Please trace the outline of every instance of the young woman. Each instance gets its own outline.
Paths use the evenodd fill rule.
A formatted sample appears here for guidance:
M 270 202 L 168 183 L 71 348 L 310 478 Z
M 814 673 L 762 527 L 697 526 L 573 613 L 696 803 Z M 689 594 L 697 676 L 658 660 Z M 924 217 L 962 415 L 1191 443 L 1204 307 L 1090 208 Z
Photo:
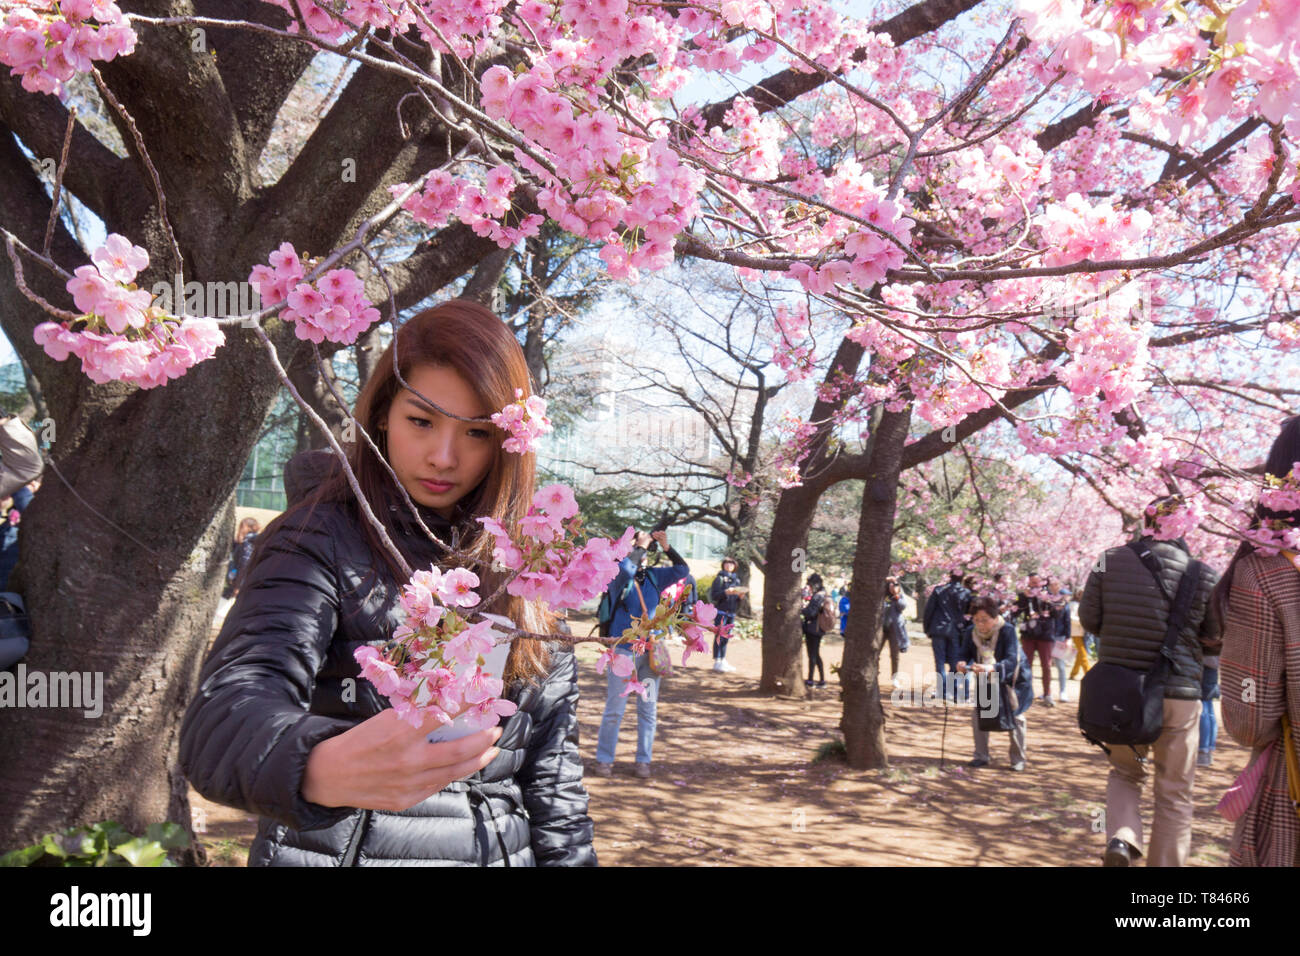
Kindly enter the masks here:
M 805 682 L 806 687 L 825 687 L 825 674 L 820 652 L 820 644 L 825 632 L 818 623 L 818 617 L 823 606 L 829 599 L 821 576 L 813 572 L 806 580 L 810 595 L 802 612 L 802 623 L 808 660 L 809 675 Z M 813 680 L 814 671 L 818 676 L 818 681 Z
M 222 595 L 223 599 L 238 596 L 239 574 L 247 565 L 256 544 L 257 535 L 260 531 L 260 524 L 255 517 L 248 516 L 241 521 L 234 538 L 227 575 L 226 585 Z
M 1032 680 L 1018 644 L 1015 627 L 1001 618 L 999 602 L 994 597 L 982 596 L 971 603 L 972 628 L 958 656 L 956 667 L 958 673 L 991 674 L 996 677 L 992 692 L 1000 694 L 1000 684 L 1008 684 L 1015 690 L 1018 704 L 1014 717 L 1014 728 L 1010 732 L 1010 766 L 1013 771 L 1025 769 L 1027 724 L 1024 713 L 1033 702 Z M 972 715 L 975 754 L 968 766 L 976 768 L 989 766 L 988 731 L 980 728 L 980 715 L 985 710 L 984 699 L 977 693 Z
M 1250 807 L 1237 819 L 1230 845 L 1230 866 L 1293 866 L 1300 862 L 1300 820 L 1289 796 L 1286 756 L 1282 748 L 1282 718 L 1287 716 L 1292 732 L 1292 747 L 1300 758 L 1300 594 L 1300 565 L 1293 551 L 1266 557 L 1244 541 L 1215 589 L 1212 606 L 1224 624 L 1219 672 L 1223 688 L 1253 688 L 1253 694 L 1222 693 L 1221 706 L 1224 728 L 1240 743 L 1252 749 L 1251 762 L 1267 761 Z M 1265 473 L 1280 479 L 1286 477 L 1300 458 L 1300 416 L 1286 421 L 1265 462 Z M 1252 527 L 1270 526 L 1275 529 L 1300 527 L 1300 511 L 1277 512 L 1258 505 Z
M 327 452 L 320 482 L 261 533 L 235 602 L 206 661 L 181 731 L 181 764 L 196 790 L 215 801 L 262 816 L 248 865 L 595 865 L 578 743 L 574 654 L 535 640 L 515 640 L 505 666 L 506 694 L 519 708 L 503 725 L 440 744 L 425 740 L 435 721 L 415 729 L 400 719 L 369 682 L 361 679 L 353 654 L 361 644 L 385 639 L 401 620 L 399 599 L 406 576 L 361 512 L 340 465 Z M 358 397 L 354 416 L 380 449 L 377 456 L 363 437 L 344 446 L 360 487 L 387 535 L 413 569 L 445 564 L 447 554 L 423 532 L 379 457 L 390 465 L 427 527 L 445 542 L 455 540 L 475 560 L 484 598 L 501 578 L 491 569 L 492 539 L 473 518 L 489 515 L 508 526 L 526 512 L 534 491 L 534 456 L 507 453 L 494 425 L 458 420 L 486 416 L 530 391 L 527 364 L 513 335 L 496 316 L 474 303 L 455 300 L 415 316 L 398 330 L 399 384 L 390 344 Z M 538 634 L 552 631 L 552 615 L 516 597 L 503 596 L 490 610 Z M 418 399 L 412 388 L 451 414 L 445 415 Z

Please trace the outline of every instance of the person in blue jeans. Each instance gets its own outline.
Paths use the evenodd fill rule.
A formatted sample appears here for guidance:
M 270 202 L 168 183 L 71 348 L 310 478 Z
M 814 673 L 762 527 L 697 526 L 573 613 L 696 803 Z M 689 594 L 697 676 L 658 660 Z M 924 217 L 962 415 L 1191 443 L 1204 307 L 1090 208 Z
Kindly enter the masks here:
M 668 544 L 666 532 L 639 532 L 629 555 L 619 564 L 619 572 L 609 587 L 615 608 L 610 627 L 610 636 L 618 636 L 630 627 L 632 617 L 654 612 L 663 590 L 689 576 L 689 568 L 684 559 Z M 635 655 L 636 677 L 650 688 L 644 698 L 637 694 L 637 745 L 634 771 L 638 777 L 649 778 L 661 680 L 649 669 L 648 654 Z M 627 681 L 607 668 L 607 696 L 597 742 L 595 773 L 600 776 L 611 777 L 620 727 L 629 695 L 624 694 Z M 645 566 L 645 556 L 652 540 L 657 541 L 671 561 L 670 566 L 650 568 Z M 631 647 L 620 645 L 616 653 L 632 655 Z
M 1212 767 L 1212 758 L 1217 739 L 1217 721 L 1214 709 L 1214 700 L 1220 698 L 1219 675 L 1219 656 L 1206 655 L 1203 659 L 1202 688 L 1202 712 L 1200 720 L 1197 767 Z
M 733 624 L 741 596 L 745 591 L 737 572 L 737 562 L 730 556 L 725 556 L 721 563 L 721 569 L 712 583 L 709 594 L 709 603 L 716 607 L 718 612 L 714 623 L 720 627 Z M 721 672 L 733 672 L 737 669 L 725 660 L 726 651 L 729 638 L 715 635 L 713 642 L 713 670 Z
M 965 627 L 969 623 L 965 618 L 971 599 L 970 592 L 963 587 L 961 570 L 952 570 L 948 583 L 934 589 L 926 603 L 923 615 L 923 628 L 932 645 L 937 679 L 937 693 L 941 698 L 955 702 L 969 700 L 969 686 L 966 676 L 962 676 L 961 691 L 958 690 L 956 665 Z

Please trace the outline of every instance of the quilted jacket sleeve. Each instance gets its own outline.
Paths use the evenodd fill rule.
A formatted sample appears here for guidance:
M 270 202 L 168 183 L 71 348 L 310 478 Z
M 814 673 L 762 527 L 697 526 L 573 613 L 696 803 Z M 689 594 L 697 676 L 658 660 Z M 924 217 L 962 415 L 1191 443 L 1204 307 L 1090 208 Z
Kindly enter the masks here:
M 1080 622 L 1087 632 L 1100 635 L 1103 616 L 1102 599 L 1102 583 L 1101 572 L 1097 569 L 1093 569 L 1088 576 L 1078 609 Z M 1104 558 L 1101 566 L 1105 567 Z
M 318 668 L 337 627 L 339 600 L 332 541 L 319 510 L 311 521 L 294 518 L 274 530 L 256 564 L 246 567 L 244 584 L 201 671 L 199 686 L 183 720 L 180 745 L 181 768 L 196 790 L 211 800 L 275 819 L 297 830 L 311 830 L 333 825 L 349 815 L 352 808 L 327 808 L 304 800 L 299 791 L 309 753 L 316 744 L 353 726 L 352 722 L 308 714 Z
M 595 866 L 597 862 L 593 845 L 594 825 L 588 814 L 588 795 L 582 781 L 583 767 L 578 744 L 578 695 L 576 658 L 570 649 L 553 650 L 553 665 L 541 691 L 542 697 L 534 716 L 534 726 L 525 761 L 516 775 L 531 822 L 531 843 L 538 866 Z

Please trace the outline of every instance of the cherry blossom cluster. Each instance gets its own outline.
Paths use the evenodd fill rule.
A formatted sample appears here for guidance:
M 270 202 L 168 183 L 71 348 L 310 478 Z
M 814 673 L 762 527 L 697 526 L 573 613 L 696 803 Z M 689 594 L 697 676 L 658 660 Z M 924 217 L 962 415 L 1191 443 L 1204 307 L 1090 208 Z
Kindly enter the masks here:
M 645 615 L 632 617 L 630 626 L 616 643 L 601 653 L 596 664 L 598 673 L 603 674 L 607 668 L 626 681 L 620 697 L 633 693 L 646 697 L 649 691 L 649 684 L 636 678 L 636 655 L 651 654 L 668 664 L 670 658 L 666 640 L 671 634 L 680 633 L 685 640 L 681 662 L 685 666 L 691 654 L 708 652 L 707 634 L 713 633 L 722 638 L 730 637 L 732 625 L 714 626 L 718 608 L 703 601 L 698 601 L 689 609 L 684 606 L 688 596 L 684 580 L 663 590 L 655 608 Z M 632 653 L 621 653 L 618 648 L 625 648 Z
M 546 400 L 534 394 L 524 398 L 522 389 L 516 388 L 516 401 L 491 416 L 492 423 L 506 432 L 509 437 L 503 443 L 503 448 L 510 453 L 525 454 L 534 452 L 541 437 L 553 430 L 546 412 Z
M 618 572 L 618 562 L 630 552 L 634 529 L 628 528 L 620 539 L 591 538 L 579 546 L 576 539 L 584 532 L 572 489 L 562 484 L 551 484 L 537 490 L 528 510 L 513 533 L 494 518 L 482 517 L 478 519 L 495 539 L 494 561 L 516 575 L 507 586 L 507 592 L 525 599 L 544 601 L 554 608 L 576 608 L 597 596 Z
M 73 322 L 43 322 L 34 329 L 33 338 L 54 360 L 64 361 L 71 353 L 81 360 L 83 372 L 94 382 L 125 381 L 149 390 L 184 374 L 189 368 L 211 357 L 226 339 L 217 322 L 205 317 L 173 317 L 154 305 L 151 293 L 136 286 L 134 279 L 149 263 L 148 253 L 119 234 L 111 234 L 92 254 L 92 264 L 78 267 L 65 285 L 81 315 Z
M 390 703 L 399 717 L 417 728 L 430 716 L 447 725 L 463 707 L 469 727 L 474 730 L 495 726 L 499 718 L 513 714 L 518 705 L 502 698 L 503 680 L 485 671 L 485 659 L 496 643 L 491 619 L 469 623 L 457 609 L 477 606 L 479 577 L 465 568 L 443 571 L 435 567 L 416 572 L 405 586 L 399 602 L 405 619 L 384 643 L 362 645 L 353 653 L 362 673 Z
M 61 96 L 64 84 L 80 73 L 89 73 L 95 60 L 106 61 L 133 53 L 137 37 L 126 18 L 116 4 L 107 0 L 29 0 L 21 6 L 5 3 L 4 7 L 10 9 L 0 27 L 0 62 L 10 67 L 12 75 L 21 76 L 23 89 Z
M 773 362 L 786 373 L 788 382 L 797 382 L 806 379 L 814 370 L 811 332 L 807 308 L 801 304 L 790 310 L 783 304 L 778 304 L 774 311 L 777 337 L 773 344 Z
M 330 269 L 313 282 L 306 281 L 305 276 L 313 264 L 313 260 L 304 263 L 291 243 L 285 242 L 269 256 L 270 266 L 259 264 L 253 267 L 248 280 L 258 291 L 264 306 L 287 305 L 279 314 L 283 319 L 294 323 L 296 336 L 300 339 L 320 343 L 326 340 L 353 345 L 359 335 L 380 319 L 380 314 L 364 296 L 364 283 L 352 270 L 343 268 Z
M 1270 122 L 1283 123 L 1293 138 L 1300 133 L 1300 114 L 1292 91 L 1300 75 L 1300 21 L 1289 4 L 1247 0 L 1226 10 L 1212 2 L 1199 5 L 1197 14 L 1176 6 L 1172 12 L 1158 5 L 1067 0 L 1017 0 L 1027 34 L 1050 50 L 1046 65 L 1074 75 L 1086 90 L 1098 97 L 1134 96 L 1137 101 L 1129 114 L 1137 126 L 1182 145 L 1193 145 L 1221 119 L 1238 122 L 1247 115 L 1259 115 Z M 1160 75 L 1182 77 L 1153 94 L 1146 88 Z M 1213 50 L 1203 36 L 1217 36 Z
M 537 235 L 544 220 L 540 215 L 532 214 L 522 217 L 516 225 L 508 226 L 501 221 L 512 208 L 511 198 L 516 186 L 514 174 L 506 165 L 498 165 L 487 172 L 480 186 L 460 177 L 453 176 L 445 170 L 436 170 L 426 180 L 423 188 L 405 201 L 402 206 L 419 222 L 431 228 L 440 228 L 454 218 L 468 225 L 476 234 L 494 240 L 501 248 L 509 248 L 522 239 Z M 395 196 L 407 189 L 403 183 L 389 188 Z

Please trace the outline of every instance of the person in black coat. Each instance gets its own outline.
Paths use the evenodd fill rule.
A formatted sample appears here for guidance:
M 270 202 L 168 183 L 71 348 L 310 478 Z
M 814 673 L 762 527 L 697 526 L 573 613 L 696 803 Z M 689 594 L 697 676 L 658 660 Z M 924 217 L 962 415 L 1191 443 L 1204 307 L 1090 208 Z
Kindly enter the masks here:
M 901 588 L 896 578 L 890 577 L 886 579 L 886 594 L 882 603 L 881 619 L 882 623 L 882 654 L 885 645 L 889 646 L 891 665 L 891 680 L 898 686 L 900 655 L 908 650 L 908 640 L 903 615 L 905 605 Z
M 240 583 L 239 576 L 251 557 L 260 531 L 260 525 L 256 518 L 250 516 L 244 518 L 240 523 L 233 541 L 225 588 L 222 594 L 223 599 L 237 596 Z
M 435 744 L 425 736 L 440 725 L 433 717 L 412 728 L 361 674 L 353 653 L 362 645 L 388 640 L 403 617 L 398 601 L 407 576 L 362 513 L 340 465 L 328 450 L 298 455 L 291 467 L 297 489 L 313 488 L 305 474 L 316 472 L 315 488 L 269 525 L 258 542 L 233 605 L 201 673 L 181 729 L 180 762 L 187 779 L 206 798 L 261 816 L 249 866 L 445 865 L 594 865 L 593 831 L 578 744 L 576 663 L 559 642 L 516 638 L 504 665 L 505 694 L 519 709 L 499 726 Z M 528 367 L 513 334 L 496 316 L 474 303 L 454 302 L 420 313 L 400 327 L 396 343 L 406 389 L 395 379 L 393 345 L 381 355 L 357 401 L 355 418 L 378 445 L 378 456 L 364 440 L 347 444 L 348 458 L 371 510 L 412 569 L 445 566 L 447 553 L 419 524 L 445 542 L 455 539 L 481 579 L 479 595 L 491 595 L 503 577 L 491 567 L 494 542 L 475 517 L 492 514 L 508 526 L 523 516 L 533 495 L 534 456 L 503 452 L 502 433 L 481 419 L 529 389 Z M 486 608 L 537 634 L 553 632 L 553 619 L 539 605 L 505 594 Z M 386 460 L 416 507 L 413 512 L 383 465 Z
M 709 603 L 718 609 L 718 613 L 714 623 L 719 626 L 734 624 L 735 616 L 741 597 L 745 590 L 736 571 L 737 564 L 734 558 L 727 556 L 721 561 L 721 569 L 710 586 Z M 714 671 L 734 672 L 734 666 L 726 662 L 725 657 L 729 637 L 720 637 L 715 634 L 713 644 Z
M 824 668 L 820 653 L 820 642 L 825 633 L 818 620 L 822 608 L 830 599 L 820 575 L 813 572 L 807 579 L 807 584 L 811 591 L 810 597 L 801 614 L 802 625 L 808 659 L 809 675 L 805 682 L 806 687 L 825 687 Z M 815 671 L 818 675 L 818 681 L 812 679 Z
M 1010 736 L 1010 765 L 1012 770 L 1019 771 L 1025 769 L 1027 724 L 1024 714 L 1033 701 L 1032 682 L 1022 656 L 1014 626 L 1001 618 L 998 600 L 984 595 L 971 603 L 972 629 L 958 655 L 956 666 L 959 673 L 973 673 L 985 682 L 977 693 L 972 715 L 975 755 L 968 765 L 975 768 L 989 766 L 988 731 L 981 729 L 980 717 L 994 715 L 1002 703 L 1001 686 L 1006 685 L 1015 692 L 1017 704 Z M 992 675 L 986 679 L 978 675 Z
M 932 645 L 937 681 L 941 685 L 944 698 L 952 701 L 969 699 L 965 694 L 958 694 L 954 669 L 963 634 L 964 617 L 968 612 L 971 597 L 970 592 L 963 587 L 961 570 L 952 570 L 948 583 L 933 590 L 926 603 L 923 614 L 923 628 Z

